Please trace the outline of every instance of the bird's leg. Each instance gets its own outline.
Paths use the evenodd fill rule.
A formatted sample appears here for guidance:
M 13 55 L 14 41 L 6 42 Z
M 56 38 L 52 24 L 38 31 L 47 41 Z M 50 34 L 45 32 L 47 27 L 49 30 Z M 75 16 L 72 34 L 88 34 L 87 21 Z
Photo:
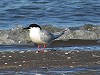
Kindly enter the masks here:
M 38 53 L 40 50 L 40 45 L 38 43 Z
M 44 44 L 44 48 L 46 48 L 46 44 Z
M 46 44 L 44 44 L 42 51 L 44 54 L 44 49 L 46 48 Z

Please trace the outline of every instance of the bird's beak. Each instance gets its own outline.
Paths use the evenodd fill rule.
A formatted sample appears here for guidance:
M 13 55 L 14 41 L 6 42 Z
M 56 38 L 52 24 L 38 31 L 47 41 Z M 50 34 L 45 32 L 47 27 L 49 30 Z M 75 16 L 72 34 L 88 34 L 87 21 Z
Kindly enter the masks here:
M 25 27 L 27 28 L 22 28 L 25 29 L 30 29 L 30 27 Z

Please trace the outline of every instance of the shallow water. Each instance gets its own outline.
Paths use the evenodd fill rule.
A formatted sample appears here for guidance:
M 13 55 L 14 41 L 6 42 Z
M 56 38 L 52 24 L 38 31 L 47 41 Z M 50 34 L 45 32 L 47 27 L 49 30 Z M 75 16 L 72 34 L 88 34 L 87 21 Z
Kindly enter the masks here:
M 99 5 L 100 1 L 100 0 L 87 0 L 89 1 L 85 0 L 13 0 L 15 1 L 9 0 L 0 0 L 0 28 L 3 29 L 8 29 L 13 27 L 17 24 L 25 26 L 30 24 L 31 23 L 37 23 L 43 25 L 49 24 L 58 26 L 63 27 L 61 26 L 65 27 L 65 26 L 69 27 L 73 26 L 73 27 L 77 26 L 81 26 L 88 23 L 93 24 L 100 24 L 99 19 L 100 21 L 100 3 Z
M 62 50 L 64 51 L 69 50 L 67 51 L 72 50 L 80 50 L 93 51 L 98 51 L 96 50 L 100 51 L 100 46 L 98 45 L 94 45 L 96 46 L 75 46 L 61 47 L 54 47 L 50 48 L 50 47 L 44 49 L 47 50 Z M 33 50 L 38 50 L 38 48 L 31 45 L 32 46 L 26 45 L 0 45 L 0 51 L 23 51 L 21 50 L 26 51 L 28 50 L 33 51 L 31 50 L 35 51 Z M 42 50 L 42 47 L 39 49 Z
M 100 66 L 94 66 L 92 67 L 83 67 L 69 68 L 65 68 L 67 67 L 61 68 L 52 68 L 48 69 L 50 68 L 46 69 L 40 68 L 34 69 L 30 68 L 32 69 L 22 69 L 19 71 L 18 72 L 14 71 L 9 71 L 11 70 L 5 71 L 0 71 L 0 75 L 12 75 L 10 74 L 17 75 L 83 75 L 81 74 L 88 75 L 100 75 Z

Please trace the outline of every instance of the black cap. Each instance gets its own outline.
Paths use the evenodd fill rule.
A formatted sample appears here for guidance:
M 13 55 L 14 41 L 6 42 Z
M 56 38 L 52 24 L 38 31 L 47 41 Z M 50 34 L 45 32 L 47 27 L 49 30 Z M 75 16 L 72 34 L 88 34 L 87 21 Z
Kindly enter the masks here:
M 37 27 L 41 29 L 42 30 L 40 26 L 36 24 L 30 24 L 29 27 L 23 28 L 26 29 L 30 29 L 32 27 Z

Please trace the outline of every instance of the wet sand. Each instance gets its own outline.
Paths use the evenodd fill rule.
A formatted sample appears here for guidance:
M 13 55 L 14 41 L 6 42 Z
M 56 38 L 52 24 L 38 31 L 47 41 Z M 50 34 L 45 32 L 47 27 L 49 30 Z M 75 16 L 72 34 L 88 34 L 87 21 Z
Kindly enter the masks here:
M 52 42 L 51 43 L 49 46 L 50 47 L 62 47 L 75 46 L 85 46 L 92 45 L 90 46 L 96 45 L 100 45 L 100 41 L 95 39 L 94 40 L 82 39 L 69 39 L 65 41 L 63 40 L 56 40 Z
M 45 53 L 41 52 L 38 52 L 38 53 L 35 51 L 12 51 L 0 52 L 0 69 L 15 69 L 17 70 L 21 68 L 37 68 L 42 67 L 49 68 L 64 67 L 72 67 L 72 68 L 80 66 L 80 67 L 83 66 L 81 67 L 88 66 L 95 66 L 100 65 L 100 51 L 81 51 L 77 50 L 71 51 L 61 51 L 49 50 L 47 51 L 43 52 Z

